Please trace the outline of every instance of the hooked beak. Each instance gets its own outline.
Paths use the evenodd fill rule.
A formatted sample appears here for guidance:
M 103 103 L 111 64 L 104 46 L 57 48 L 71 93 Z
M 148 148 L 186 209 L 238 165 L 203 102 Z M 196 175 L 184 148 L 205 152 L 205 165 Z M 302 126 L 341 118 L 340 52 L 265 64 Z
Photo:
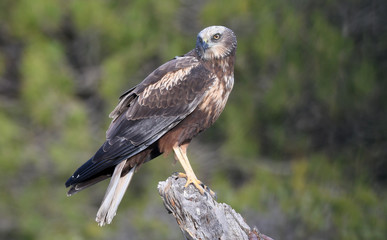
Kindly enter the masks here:
M 208 43 L 208 39 L 203 39 L 200 37 L 198 37 L 197 42 L 197 47 L 200 52 L 204 53 L 209 47 Z
M 201 44 L 204 51 L 208 49 L 209 45 L 208 44 L 208 40 L 207 39 L 203 39 Z

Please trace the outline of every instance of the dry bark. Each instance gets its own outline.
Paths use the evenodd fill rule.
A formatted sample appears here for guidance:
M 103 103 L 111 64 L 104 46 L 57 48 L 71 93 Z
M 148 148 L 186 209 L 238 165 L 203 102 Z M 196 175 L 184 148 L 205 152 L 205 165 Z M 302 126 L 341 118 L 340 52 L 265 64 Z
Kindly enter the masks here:
M 191 240 L 214 240 L 212 239 L 227 240 L 243 239 L 250 240 L 273 240 L 262 234 L 255 228 L 250 228 L 239 213 L 238 213 L 228 205 L 224 203 L 218 203 L 207 191 L 203 196 L 192 184 L 185 188 L 186 179 L 173 175 L 165 181 L 159 182 L 158 189 L 168 212 L 173 214 L 185 238 Z

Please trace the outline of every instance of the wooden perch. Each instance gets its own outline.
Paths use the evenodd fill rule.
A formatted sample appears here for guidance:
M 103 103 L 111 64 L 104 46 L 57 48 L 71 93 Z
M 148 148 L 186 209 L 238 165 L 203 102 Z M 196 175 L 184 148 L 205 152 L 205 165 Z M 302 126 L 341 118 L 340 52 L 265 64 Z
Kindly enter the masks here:
M 228 240 L 242 239 L 249 240 L 271 240 L 273 239 L 262 234 L 255 228 L 251 229 L 245 222 L 241 215 L 237 213 L 228 205 L 223 203 L 219 203 L 214 200 L 209 193 L 201 194 L 192 184 L 185 188 L 186 179 L 173 175 L 165 181 L 159 182 L 158 189 L 168 213 L 172 213 L 175 218 L 186 239 L 193 240 L 215 240 L 213 239 Z

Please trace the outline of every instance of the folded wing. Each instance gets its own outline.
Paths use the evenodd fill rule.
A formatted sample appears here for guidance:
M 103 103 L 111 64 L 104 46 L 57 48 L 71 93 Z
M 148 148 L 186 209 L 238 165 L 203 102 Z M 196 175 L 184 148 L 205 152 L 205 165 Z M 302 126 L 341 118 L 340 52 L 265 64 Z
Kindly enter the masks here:
M 191 56 L 186 56 L 174 59 L 161 66 L 153 72 L 141 83 L 128 91 L 120 98 L 120 102 L 110 115 L 113 119 L 111 124 L 106 134 L 106 141 L 100 148 L 93 157 L 80 167 L 66 183 L 67 187 L 96 177 L 112 170 L 120 162 L 133 156 L 146 149 L 190 114 L 194 111 L 197 106 L 201 102 L 206 91 L 213 83 L 214 76 L 207 70 L 203 67 L 197 59 Z

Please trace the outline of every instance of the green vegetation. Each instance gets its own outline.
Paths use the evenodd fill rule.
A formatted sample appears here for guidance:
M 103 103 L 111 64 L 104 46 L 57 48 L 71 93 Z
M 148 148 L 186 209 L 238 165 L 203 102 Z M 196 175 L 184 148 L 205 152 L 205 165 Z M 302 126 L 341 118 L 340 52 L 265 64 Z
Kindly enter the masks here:
M 161 157 L 143 166 L 135 177 L 111 226 L 99 228 L 93 220 L 108 183 L 101 183 L 70 198 L 66 197 L 64 183 L 77 167 L 89 158 L 104 140 L 105 131 L 110 121 L 107 116 L 114 107 L 120 94 L 140 81 L 160 64 L 193 48 L 197 32 L 208 25 L 226 25 L 235 31 L 238 37 L 238 46 L 234 88 L 225 111 L 215 126 L 199 137 L 189 151 L 197 175 L 218 194 L 219 201 L 228 203 L 243 215 L 249 224 L 258 226 L 262 232 L 276 239 L 384 239 L 387 234 L 387 124 L 386 66 L 387 36 L 385 28 L 387 4 L 382 1 L 263 1 L 254 0 L 195 2 L 170 0 L 92 1 L 7 0 L 0 3 L 0 166 L 0 239 L 181 239 L 181 234 L 172 217 L 166 213 L 156 189 L 157 183 L 182 168 L 172 164 L 172 157 Z

